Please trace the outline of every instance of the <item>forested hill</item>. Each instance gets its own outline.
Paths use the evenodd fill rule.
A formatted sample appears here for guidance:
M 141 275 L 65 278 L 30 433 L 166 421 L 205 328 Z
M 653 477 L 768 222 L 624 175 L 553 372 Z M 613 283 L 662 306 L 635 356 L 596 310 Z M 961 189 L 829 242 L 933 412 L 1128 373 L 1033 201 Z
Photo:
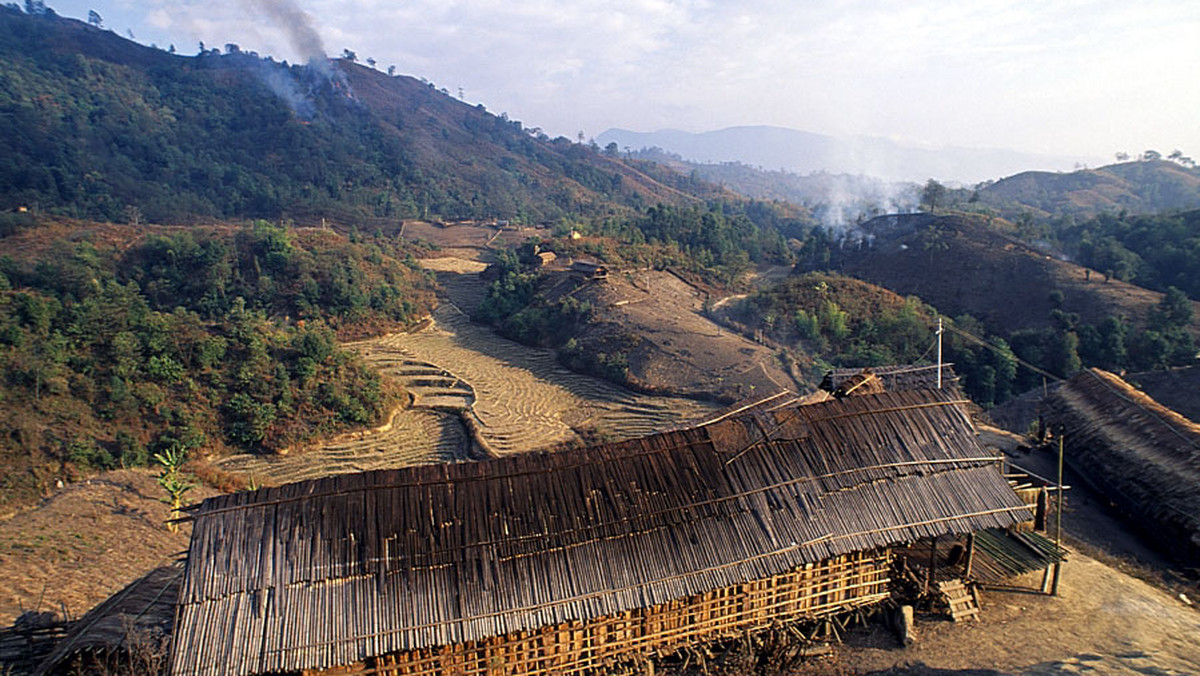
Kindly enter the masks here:
M 232 48 L 187 56 L 137 44 L 82 22 L 53 15 L 32 16 L 6 6 L 0 9 L 0 155 L 0 209 L 31 208 L 74 217 L 118 221 L 189 222 L 223 218 L 290 218 L 302 223 L 326 217 L 362 224 L 376 218 L 431 217 L 493 217 L 545 222 L 565 215 L 602 217 L 660 203 L 681 205 L 727 195 L 717 188 L 647 163 L 622 162 L 590 146 L 562 138 L 552 140 L 514 120 L 456 100 L 445 91 L 409 77 L 393 76 L 344 60 L 307 66 L 288 65 Z

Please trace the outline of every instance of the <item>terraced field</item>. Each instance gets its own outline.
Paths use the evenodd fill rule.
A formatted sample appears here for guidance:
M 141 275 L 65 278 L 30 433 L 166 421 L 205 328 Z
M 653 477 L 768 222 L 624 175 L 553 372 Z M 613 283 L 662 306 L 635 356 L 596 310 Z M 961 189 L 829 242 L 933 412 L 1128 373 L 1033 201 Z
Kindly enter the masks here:
M 469 440 L 462 425 L 455 416 L 430 410 L 401 409 L 394 412 L 390 423 L 379 429 L 342 435 L 316 448 L 279 456 L 244 454 L 227 457 L 215 463 L 223 470 L 244 474 L 262 485 L 276 485 L 337 474 L 401 467 L 410 465 L 452 461 L 464 459 Z
M 464 313 L 452 303 L 446 302 L 435 311 L 433 324 L 418 333 L 397 334 L 353 344 L 370 364 L 414 388 L 418 402 L 464 402 L 468 399 L 462 391 L 439 390 L 423 398 L 418 388 L 434 383 L 445 383 L 452 378 L 431 378 L 422 364 L 436 365 L 475 393 L 472 409 L 480 424 L 483 437 L 499 453 L 528 451 L 578 439 L 575 429 L 589 428 L 606 437 L 623 439 L 649 434 L 713 410 L 713 406 L 692 400 L 641 395 L 598 379 L 573 373 L 559 365 L 552 351 L 529 348 L 496 336 L 490 329 L 472 324 Z
M 481 301 L 486 289 L 477 274 L 485 265 L 464 259 L 446 258 L 432 260 L 427 267 L 437 271 L 444 294 L 429 326 L 412 333 L 399 333 L 349 344 L 386 377 L 394 378 L 413 396 L 410 405 L 395 412 L 389 424 L 379 429 L 344 435 L 313 449 L 281 456 L 234 455 L 217 462 L 222 469 L 249 475 L 262 484 L 279 484 L 335 474 L 466 459 L 472 441 L 459 415 L 465 414 L 477 422 L 480 435 L 495 453 L 525 452 L 579 440 L 578 430 L 590 430 L 607 439 L 623 439 L 646 435 L 700 417 L 717 406 L 682 398 L 641 395 L 599 379 L 574 373 L 557 364 L 553 351 L 530 348 L 502 338 L 488 328 L 470 322 L 467 312 Z

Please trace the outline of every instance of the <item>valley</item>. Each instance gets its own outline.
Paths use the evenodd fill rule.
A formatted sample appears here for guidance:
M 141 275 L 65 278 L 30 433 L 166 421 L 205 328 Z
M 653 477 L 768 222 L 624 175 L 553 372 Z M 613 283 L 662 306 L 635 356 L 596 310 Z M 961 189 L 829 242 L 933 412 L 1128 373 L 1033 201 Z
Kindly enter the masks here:
M 253 4 L 313 52 L 288 62 L 228 43 L 190 55 L 124 38 L 93 12 L 84 23 L 34 1 L 0 7 L 0 459 L 0 674 L 232 676 L 351 674 L 774 676 L 1200 674 L 1199 426 L 1200 365 L 1200 169 L 1182 152 L 1119 153 L 1117 164 L 959 184 L 953 178 L 1060 165 L 1027 153 L 922 147 L 862 137 L 852 141 L 759 124 L 700 134 L 611 132 L 553 137 L 473 98 L 347 50 L 329 59 L 293 0 Z M 875 173 L 850 173 L 868 145 L 884 160 Z M 895 632 L 905 606 L 916 615 L 916 643 Z M 952 388 L 931 379 L 935 362 L 952 363 Z

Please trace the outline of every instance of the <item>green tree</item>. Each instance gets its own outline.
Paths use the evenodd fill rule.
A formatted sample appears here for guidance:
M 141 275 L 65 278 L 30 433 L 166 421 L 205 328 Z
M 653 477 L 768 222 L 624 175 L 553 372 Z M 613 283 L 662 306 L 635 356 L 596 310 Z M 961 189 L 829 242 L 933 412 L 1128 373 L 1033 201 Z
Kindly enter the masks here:
M 922 206 L 930 213 L 936 213 L 938 208 L 945 198 L 947 191 L 945 186 L 932 178 L 930 178 L 922 189 L 920 198 Z

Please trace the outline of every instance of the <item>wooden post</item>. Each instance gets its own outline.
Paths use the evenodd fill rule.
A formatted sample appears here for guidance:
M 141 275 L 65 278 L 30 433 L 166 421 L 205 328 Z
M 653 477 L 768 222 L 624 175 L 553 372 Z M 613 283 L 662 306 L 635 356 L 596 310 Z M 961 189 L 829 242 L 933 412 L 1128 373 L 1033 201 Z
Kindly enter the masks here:
M 969 579 L 971 575 L 973 562 L 975 541 L 975 534 L 971 532 L 968 537 L 964 577 Z
M 937 535 L 931 540 L 931 550 L 929 562 L 929 570 L 926 578 L 925 593 L 929 593 L 931 586 L 933 586 L 935 582 L 936 560 Z
M 1059 438 L 1058 477 L 1056 516 L 1056 547 L 1061 553 L 1062 533 L 1063 486 L 1064 444 L 1065 434 L 1060 433 Z M 1054 565 L 1053 578 L 1050 592 L 1051 596 L 1057 596 L 1058 592 L 1062 562 L 1058 561 Z
M 1064 444 L 1065 434 L 1060 433 L 1058 441 L 1059 443 L 1057 489 L 1056 522 L 1055 542 L 1056 546 L 1061 547 L 1062 535 L 1063 484 Z

